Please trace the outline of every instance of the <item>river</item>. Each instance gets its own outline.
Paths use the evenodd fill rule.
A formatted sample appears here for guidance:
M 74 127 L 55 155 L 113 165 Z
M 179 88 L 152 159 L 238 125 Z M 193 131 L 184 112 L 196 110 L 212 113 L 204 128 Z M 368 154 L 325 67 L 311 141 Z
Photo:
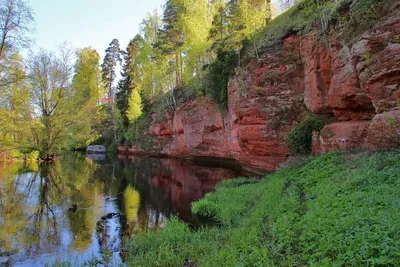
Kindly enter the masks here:
M 196 227 L 202 223 L 201 219 L 191 213 L 191 203 L 199 199 L 214 188 L 219 181 L 241 175 L 238 171 L 217 167 L 205 167 L 174 159 L 129 157 L 124 159 L 113 160 L 103 156 L 88 158 L 85 154 L 75 153 L 66 153 L 58 160 L 52 163 L 43 164 L 31 163 L 0 163 L 0 265 L 23 266 L 40 266 L 66 262 L 76 265 L 98 263 L 116 265 L 124 262 L 124 246 L 129 238 L 133 238 L 138 233 L 162 228 L 167 218 L 174 215 Z

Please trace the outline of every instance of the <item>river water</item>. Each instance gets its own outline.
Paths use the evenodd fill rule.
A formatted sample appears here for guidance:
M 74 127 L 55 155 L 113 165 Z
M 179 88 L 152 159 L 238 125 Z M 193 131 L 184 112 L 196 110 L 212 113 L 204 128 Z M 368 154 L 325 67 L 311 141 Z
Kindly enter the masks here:
M 63 155 L 61 159 L 51 163 L 44 164 L 0 163 L 0 266 L 42 266 L 48 264 L 68 262 L 74 266 L 84 264 L 101 264 L 118 265 L 124 261 L 124 244 L 138 233 L 162 228 L 168 217 L 175 215 L 192 225 L 196 226 L 202 223 L 201 219 L 192 214 L 190 208 L 192 202 L 198 200 L 206 193 L 212 190 L 219 181 L 241 175 L 237 171 L 216 167 L 208 167 L 195 165 L 179 160 L 169 159 L 130 157 L 125 159 L 113 160 L 104 157 L 90 158 L 80 153 L 69 153 Z

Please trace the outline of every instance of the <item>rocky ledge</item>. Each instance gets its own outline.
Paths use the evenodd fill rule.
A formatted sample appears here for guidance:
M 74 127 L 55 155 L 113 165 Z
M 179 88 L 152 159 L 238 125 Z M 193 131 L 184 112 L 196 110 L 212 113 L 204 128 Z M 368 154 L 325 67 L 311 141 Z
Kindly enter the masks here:
M 400 146 L 400 16 L 398 7 L 372 28 L 346 42 L 341 39 L 340 32 L 322 39 L 316 29 L 305 36 L 292 35 L 286 36 L 281 47 L 263 54 L 259 60 L 249 62 L 242 70 L 231 77 L 228 87 L 228 103 L 227 112 L 223 114 L 207 97 L 200 97 L 185 103 L 173 112 L 165 112 L 163 122 L 153 121 L 148 131 L 153 140 L 153 147 L 147 150 L 136 146 L 128 147 L 119 146 L 119 153 L 137 153 L 192 158 L 202 156 L 235 159 L 243 166 L 253 171 L 274 170 L 291 155 L 287 141 L 287 133 L 307 116 L 313 114 L 329 118 L 330 123 L 319 132 L 313 132 L 312 152 L 316 154 L 337 150 L 378 149 Z

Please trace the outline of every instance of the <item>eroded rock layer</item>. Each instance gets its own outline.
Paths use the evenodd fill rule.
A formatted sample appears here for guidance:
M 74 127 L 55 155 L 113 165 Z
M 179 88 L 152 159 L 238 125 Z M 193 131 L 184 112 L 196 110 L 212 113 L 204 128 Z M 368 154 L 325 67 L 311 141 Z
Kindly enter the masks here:
M 331 123 L 318 132 L 314 132 L 312 148 L 315 154 L 324 153 L 334 150 L 349 150 L 389 148 L 400 144 L 400 20 L 399 12 L 394 11 L 374 27 L 348 42 L 341 41 L 339 33 L 322 40 L 316 30 L 303 37 L 292 35 L 286 37 L 281 48 L 263 54 L 259 60 L 252 61 L 239 72 L 232 76 L 228 85 L 228 110 L 223 114 L 207 97 L 199 97 L 184 104 L 173 112 L 165 112 L 163 122 L 152 122 L 148 134 L 153 137 L 153 148 L 144 150 L 136 146 L 128 148 L 129 152 L 183 157 L 191 158 L 200 156 L 235 159 L 243 166 L 252 170 L 274 170 L 291 155 L 286 138 L 288 132 L 310 114 L 320 115 L 329 118 Z M 120 152 L 127 152 L 127 148 L 120 146 Z

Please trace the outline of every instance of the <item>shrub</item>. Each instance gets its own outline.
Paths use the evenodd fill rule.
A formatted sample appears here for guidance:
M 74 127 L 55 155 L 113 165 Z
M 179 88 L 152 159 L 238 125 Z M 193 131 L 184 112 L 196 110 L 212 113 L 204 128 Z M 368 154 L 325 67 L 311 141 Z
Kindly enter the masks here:
M 287 137 L 289 145 L 293 153 L 298 154 L 308 154 L 311 152 L 312 136 L 312 132 L 321 130 L 325 126 L 327 122 L 326 118 L 322 118 L 314 116 L 308 116 L 298 125 L 296 126 L 289 132 Z
M 233 51 L 218 51 L 216 60 L 207 67 L 208 69 L 206 80 L 206 94 L 210 96 L 213 101 L 217 103 L 225 106 L 227 103 L 228 90 L 227 87 L 230 76 L 232 75 L 235 69 L 236 65 L 236 60 L 237 54 Z
M 26 154 L 26 160 L 29 161 L 35 161 L 39 156 L 39 151 L 35 150 L 31 152 Z

